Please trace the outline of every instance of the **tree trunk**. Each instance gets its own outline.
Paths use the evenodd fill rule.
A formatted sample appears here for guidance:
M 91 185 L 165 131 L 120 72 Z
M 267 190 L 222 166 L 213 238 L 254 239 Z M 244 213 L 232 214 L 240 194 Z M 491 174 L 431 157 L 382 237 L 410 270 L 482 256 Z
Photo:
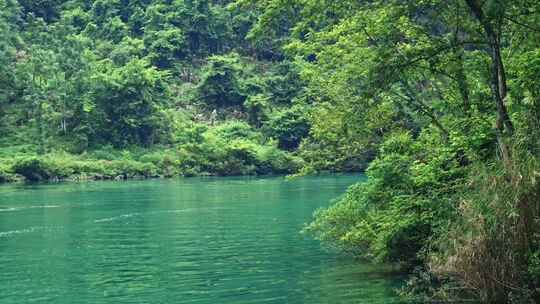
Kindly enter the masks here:
M 456 26 L 454 34 L 454 45 L 455 43 L 454 54 L 457 62 L 456 79 L 459 91 L 463 101 L 463 109 L 466 115 L 470 117 L 470 96 L 469 87 L 467 83 L 467 78 L 465 74 L 464 63 L 464 50 L 463 46 L 460 41 L 460 35 L 461 31 L 460 26 L 460 2 L 455 0 L 456 8 Z
M 38 145 L 38 154 L 41 154 L 40 155 L 45 153 L 44 139 L 43 120 L 43 102 L 41 98 L 40 98 L 37 104 L 37 117 L 36 121 L 37 125 Z
M 489 43 L 489 52 L 491 59 L 491 70 L 492 74 L 491 85 L 492 94 L 497 108 L 497 120 L 496 125 L 498 136 L 498 142 L 503 160 L 508 161 L 510 157 L 509 153 L 509 149 L 505 139 L 512 136 L 514 132 L 513 124 L 509 116 L 505 103 L 505 99 L 507 95 L 507 88 L 505 71 L 500 50 L 500 40 L 491 23 L 486 18 L 480 4 L 475 0 L 465 0 L 474 15 L 480 23 L 484 30 Z
M 456 77 L 459 91 L 463 101 L 463 109 L 466 115 L 470 115 L 470 97 L 469 90 L 463 64 L 463 50 L 461 49 L 458 51 L 456 51 L 456 55 L 458 62 L 458 68 L 456 72 Z

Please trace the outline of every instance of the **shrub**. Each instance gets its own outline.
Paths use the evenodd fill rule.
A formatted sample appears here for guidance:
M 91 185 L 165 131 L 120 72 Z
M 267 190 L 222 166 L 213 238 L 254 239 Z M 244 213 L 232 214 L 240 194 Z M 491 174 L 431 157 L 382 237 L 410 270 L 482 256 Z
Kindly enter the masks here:
M 12 181 L 16 178 L 15 177 L 10 171 L 11 171 L 8 166 L 0 163 L 0 183 L 3 183 Z
M 157 176 L 157 169 L 155 165 L 148 163 L 143 163 L 135 161 L 129 160 L 121 160 L 113 162 L 113 165 L 122 176 L 123 174 L 126 178 L 139 177 L 150 177 Z
M 237 53 L 224 56 L 213 56 L 209 58 L 208 64 L 204 69 L 201 80 L 196 89 L 198 99 L 205 102 L 210 105 L 216 107 L 241 106 L 245 99 L 245 97 L 242 92 L 239 79 L 239 75 L 242 67 L 239 63 L 239 59 Z
M 457 194 L 461 184 L 462 172 L 454 160 L 456 154 L 443 147 L 429 145 L 429 133 L 415 140 L 408 133 L 399 133 L 389 137 L 381 147 L 379 156 L 370 166 L 367 171 L 368 181 L 352 186 L 343 197 L 330 207 L 316 212 L 315 219 L 306 229 L 320 239 L 364 257 L 375 258 L 381 261 L 399 262 L 407 266 L 419 264 L 422 260 L 421 252 L 429 243 L 431 236 L 453 216 L 453 199 Z M 434 186 L 426 190 L 427 183 Z M 418 151 L 430 151 L 423 154 Z
M 293 156 L 289 153 L 281 150 L 273 146 L 264 146 L 259 149 L 257 157 L 258 161 L 257 174 L 287 174 L 295 172 L 301 167 L 300 160 L 299 158 Z
M 245 139 L 258 142 L 262 139 L 260 133 L 256 132 L 250 125 L 242 121 L 236 121 L 235 120 L 226 122 L 208 130 L 204 135 L 208 141 L 216 140 L 220 140 L 227 141 L 238 139 Z
M 69 176 L 73 173 L 72 169 L 63 162 L 50 159 L 46 159 L 38 158 L 32 157 L 34 158 L 26 158 L 18 160 L 13 166 L 13 170 L 14 172 L 23 176 L 29 181 L 41 181 L 55 179 L 61 179 Z
M 214 143 L 219 145 L 209 162 L 208 170 L 217 174 L 225 176 L 240 175 L 251 175 L 256 173 L 256 167 L 258 163 L 257 154 L 258 146 L 251 141 L 238 139 L 227 143 L 226 142 L 218 141 Z
M 89 158 L 107 160 L 114 160 L 120 158 L 120 154 L 119 150 L 116 149 L 110 145 L 108 145 L 100 148 L 89 153 Z
M 83 175 L 96 177 L 97 176 L 101 176 L 108 175 L 103 161 L 90 160 L 86 161 L 76 161 L 70 164 L 74 175 Z
M 292 108 L 282 111 L 276 113 L 271 116 L 265 128 L 267 134 L 272 137 L 278 140 L 278 147 L 287 150 L 294 150 L 298 147 L 302 139 L 308 136 L 310 128 L 309 123 L 305 117 L 305 115 L 299 107 L 292 107 Z

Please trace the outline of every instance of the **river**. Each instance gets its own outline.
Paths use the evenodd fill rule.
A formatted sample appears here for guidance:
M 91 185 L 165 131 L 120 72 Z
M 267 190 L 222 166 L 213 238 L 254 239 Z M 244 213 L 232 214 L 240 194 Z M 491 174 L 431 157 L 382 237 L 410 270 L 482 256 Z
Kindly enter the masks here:
M 118 182 L 100 182 L 0 186 L 0 304 L 49 303 L 61 304 L 88 303 L 240 303 L 307 303 L 311 304 L 398 303 L 393 291 L 400 280 L 375 266 L 363 264 L 349 257 L 325 250 L 318 242 L 299 232 L 317 208 L 326 206 L 350 185 L 365 178 L 358 175 L 300 177 L 289 181 L 282 177 L 256 178 L 196 178 Z

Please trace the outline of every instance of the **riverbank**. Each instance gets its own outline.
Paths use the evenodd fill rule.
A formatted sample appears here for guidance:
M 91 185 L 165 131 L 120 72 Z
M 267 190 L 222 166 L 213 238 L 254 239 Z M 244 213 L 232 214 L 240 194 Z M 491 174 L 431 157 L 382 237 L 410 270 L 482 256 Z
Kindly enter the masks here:
M 123 150 L 105 149 L 79 154 L 73 154 L 65 152 L 53 152 L 38 156 L 34 153 L 17 153 L 10 157 L 0 157 L 0 183 L 5 183 L 23 181 L 61 181 L 110 180 L 199 176 L 265 175 L 274 174 L 289 174 L 297 171 L 302 161 L 291 153 L 277 149 L 272 146 L 256 145 L 252 143 L 237 141 L 222 149 L 217 148 L 204 150 L 200 147 L 165 147 L 149 149 Z

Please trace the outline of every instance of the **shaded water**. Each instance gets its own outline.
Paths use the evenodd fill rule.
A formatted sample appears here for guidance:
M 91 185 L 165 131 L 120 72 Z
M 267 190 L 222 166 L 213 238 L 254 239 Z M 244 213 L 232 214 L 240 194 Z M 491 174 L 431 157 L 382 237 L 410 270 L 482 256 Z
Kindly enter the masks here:
M 363 176 L 327 176 L 323 177 L 307 177 L 287 182 L 283 177 L 265 178 L 195 178 L 191 179 L 6 186 L 0 187 L 0 303 L 240 303 L 398 303 L 392 291 L 399 281 L 374 268 L 323 250 L 320 244 L 298 232 L 316 208 L 327 205 L 331 199 L 340 195 L 350 184 L 362 180 Z

